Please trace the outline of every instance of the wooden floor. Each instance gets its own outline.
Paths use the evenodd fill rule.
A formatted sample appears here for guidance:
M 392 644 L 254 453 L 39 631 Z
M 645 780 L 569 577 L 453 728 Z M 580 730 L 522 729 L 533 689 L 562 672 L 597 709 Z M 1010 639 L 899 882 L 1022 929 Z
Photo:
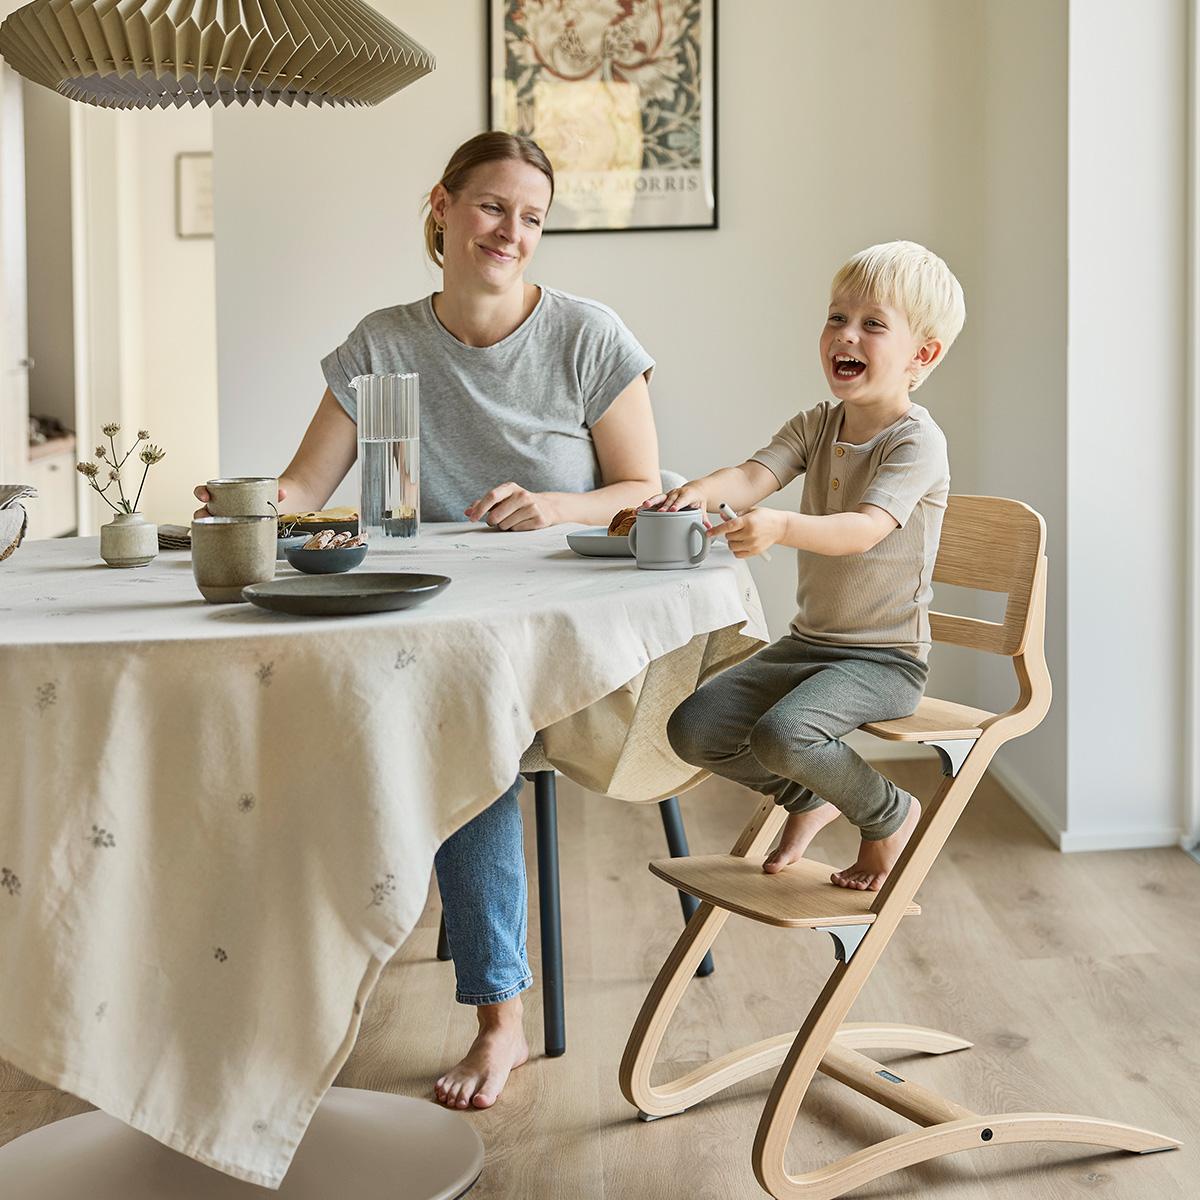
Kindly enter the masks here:
M 980 1112 L 1054 1110 L 1096 1115 L 1144 1126 L 1185 1140 L 1184 1150 L 1141 1158 L 1068 1147 L 994 1147 L 910 1169 L 855 1192 L 856 1197 L 921 1197 L 930 1200 L 1053 1200 L 1087 1196 L 1127 1200 L 1200 1197 L 1200 865 L 1178 850 L 1059 855 L 995 783 L 985 781 L 919 895 L 924 914 L 905 921 L 850 1016 L 930 1025 L 974 1040 L 974 1049 L 933 1059 L 876 1052 L 916 1079 Z M 494 1110 L 471 1116 L 487 1145 L 487 1166 L 470 1200 L 721 1200 L 762 1196 L 749 1168 L 749 1149 L 770 1078 L 760 1075 L 676 1118 L 643 1125 L 618 1093 L 616 1069 L 630 1025 L 680 926 L 678 899 L 646 870 L 646 861 L 665 852 L 657 809 L 596 798 L 563 781 L 560 796 L 568 1050 L 559 1060 L 542 1058 L 538 989 L 527 993 L 526 1023 L 535 1051 Z M 827 934 L 775 929 L 733 917 L 716 945 L 717 974 L 695 982 L 665 1046 L 676 1068 L 696 1064 L 738 1044 L 796 1027 L 834 964 Z M 466 1046 L 473 1028 L 472 1011 L 452 1004 L 452 967 L 434 958 L 438 912 L 433 900 L 417 929 L 385 973 L 365 1015 L 362 1035 L 338 1083 L 424 1096 L 433 1078 Z M 832 1081 L 818 1076 L 793 1135 L 790 1169 L 800 1171 L 911 1126 Z M 751 793 L 711 780 L 683 798 L 693 852 L 727 852 L 756 801 Z M 89 1107 L 0 1064 L 0 1141 Z M 852 861 L 854 831 L 839 821 L 819 837 L 810 855 L 839 866 Z M 931 793 L 938 779 L 932 763 L 905 759 L 887 771 L 921 797 Z M 530 948 L 536 977 L 536 904 L 531 904 Z

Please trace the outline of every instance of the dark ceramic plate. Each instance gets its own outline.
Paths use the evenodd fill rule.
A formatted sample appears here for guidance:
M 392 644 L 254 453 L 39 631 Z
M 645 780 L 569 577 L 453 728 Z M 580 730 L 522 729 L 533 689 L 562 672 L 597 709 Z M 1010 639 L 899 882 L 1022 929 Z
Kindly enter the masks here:
M 245 599 L 262 608 L 294 615 L 349 615 L 409 608 L 419 604 L 441 592 L 452 580 L 441 575 L 395 572 L 366 573 L 344 575 L 318 575 L 284 578 L 243 588 L 242 594 Z

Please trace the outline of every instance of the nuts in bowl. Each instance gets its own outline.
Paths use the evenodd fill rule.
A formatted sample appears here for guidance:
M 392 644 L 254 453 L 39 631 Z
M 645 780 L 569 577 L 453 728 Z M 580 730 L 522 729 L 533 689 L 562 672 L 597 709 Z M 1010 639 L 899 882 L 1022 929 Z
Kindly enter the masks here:
M 316 533 L 300 546 L 286 548 L 285 552 L 288 562 L 299 571 L 312 574 L 338 573 L 351 570 L 362 562 L 369 548 L 364 538 L 346 531 L 336 532 L 330 528 Z

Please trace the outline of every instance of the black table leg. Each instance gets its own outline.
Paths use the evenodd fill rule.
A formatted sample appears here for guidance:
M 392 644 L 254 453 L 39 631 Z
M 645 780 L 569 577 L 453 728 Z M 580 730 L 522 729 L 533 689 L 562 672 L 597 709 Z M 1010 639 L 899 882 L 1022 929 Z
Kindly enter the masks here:
M 682 817 L 677 797 L 670 797 L 659 802 L 659 809 L 671 857 L 687 857 L 689 850 Z M 689 920 L 699 905 L 699 901 L 687 892 L 678 892 L 685 923 Z M 710 951 L 705 956 L 696 972 L 697 976 L 704 977 L 711 975 L 716 968 Z
M 444 916 L 440 920 L 436 955 L 438 960 L 443 962 L 452 961 L 452 956 L 446 931 Z
M 547 1057 L 556 1057 L 565 1053 L 565 1018 L 556 793 L 555 771 L 538 771 L 534 776 L 541 947 L 545 1053 Z

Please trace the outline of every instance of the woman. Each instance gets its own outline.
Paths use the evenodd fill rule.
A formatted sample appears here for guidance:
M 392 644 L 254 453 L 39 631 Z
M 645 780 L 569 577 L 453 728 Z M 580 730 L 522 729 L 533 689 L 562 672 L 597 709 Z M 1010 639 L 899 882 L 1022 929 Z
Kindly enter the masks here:
M 457 148 L 429 198 L 424 237 L 428 254 L 443 271 L 443 290 L 411 304 L 373 312 L 321 363 L 328 387 L 292 462 L 280 478 L 280 496 L 294 512 L 320 509 L 356 459 L 356 405 L 349 381 L 359 374 L 416 371 L 421 375 L 421 517 L 433 521 L 476 520 L 506 531 L 531 530 L 562 522 L 606 524 L 615 512 L 660 491 L 657 442 L 647 385 L 654 362 L 609 308 L 525 281 L 555 191 L 552 167 L 540 148 L 528 139 L 494 131 L 478 135 Z M 442 844 L 434 860 L 457 977 L 457 1001 L 476 1006 L 479 1032 L 464 1058 L 435 1082 L 435 1096 L 446 1106 L 487 1108 L 495 1102 L 511 1071 L 527 1059 L 520 994 L 532 983 L 525 952 L 527 902 L 518 778 L 504 796 Z

